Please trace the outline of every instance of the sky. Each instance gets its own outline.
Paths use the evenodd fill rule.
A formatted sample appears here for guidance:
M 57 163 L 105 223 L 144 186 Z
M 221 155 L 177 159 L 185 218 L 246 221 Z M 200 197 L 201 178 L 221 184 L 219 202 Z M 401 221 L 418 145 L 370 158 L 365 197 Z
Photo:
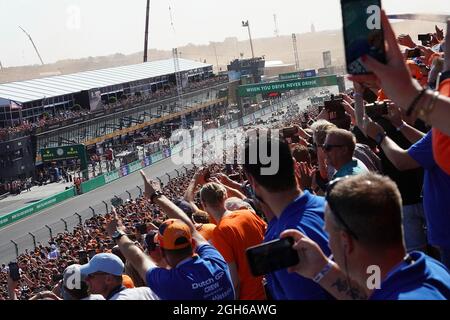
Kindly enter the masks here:
M 29 33 L 35 42 L 45 63 L 52 63 L 64 59 L 75 59 L 84 57 L 106 55 L 117 53 L 128 54 L 143 51 L 146 0 L 0 0 L 0 62 L 6 67 L 35 64 L 39 64 L 39 60 L 27 36 L 19 29 L 19 25 Z M 150 16 L 149 47 L 164 50 L 188 44 L 207 44 L 211 41 L 222 41 L 228 37 L 236 37 L 240 40 L 248 39 L 247 29 L 241 26 L 241 20 L 249 20 L 253 38 L 272 37 L 275 29 L 274 13 L 277 17 L 279 33 L 285 35 L 308 32 L 313 22 L 317 31 L 338 29 L 342 26 L 339 0 L 213 0 L 151 0 Z M 388 13 L 427 13 L 450 14 L 450 2 L 446 0 L 408 0 L 383 0 L 383 6 Z

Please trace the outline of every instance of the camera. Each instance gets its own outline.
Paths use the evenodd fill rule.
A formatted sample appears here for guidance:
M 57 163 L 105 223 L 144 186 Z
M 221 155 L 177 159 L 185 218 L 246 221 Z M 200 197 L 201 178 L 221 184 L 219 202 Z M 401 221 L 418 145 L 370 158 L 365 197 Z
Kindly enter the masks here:
M 248 248 L 246 252 L 247 257 L 252 275 L 255 276 L 259 276 L 267 274 L 274 271 L 297 265 L 299 261 L 298 253 L 292 247 L 294 243 L 294 239 L 290 236 L 285 238 L 279 239 Z
M 330 121 L 338 119 L 341 119 L 345 117 L 345 110 L 343 106 L 342 105 L 343 99 L 340 97 L 336 97 L 332 94 L 330 100 L 325 100 L 324 103 L 324 107 L 328 113 Z
M 365 108 L 366 110 L 367 115 L 371 118 L 382 117 L 380 116 L 387 115 L 388 113 L 388 105 L 387 101 L 384 101 L 380 102 L 376 102 L 371 104 L 367 104 Z
M 421 41 L 422 45 L 426 46 L 430 46 L 432 39 L 432 34 L 428 33 L 429 34 L 419 34 L 418 36 L 418 40 Z

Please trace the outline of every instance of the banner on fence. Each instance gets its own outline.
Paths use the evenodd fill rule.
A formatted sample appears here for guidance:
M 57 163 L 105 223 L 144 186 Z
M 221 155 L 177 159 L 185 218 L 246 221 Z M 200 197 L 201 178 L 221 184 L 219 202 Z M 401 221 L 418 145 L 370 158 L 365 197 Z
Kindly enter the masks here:
M 44 199 L 32 204 L 22 208 L 14 211 L 0 218 L 0 228 L 20 220 L 31 215 L 48 208 L 52 206 L 70 198 L 74 197 L 75 193 L 74 188 L 71 188 L 67 190 L 52 196 Z

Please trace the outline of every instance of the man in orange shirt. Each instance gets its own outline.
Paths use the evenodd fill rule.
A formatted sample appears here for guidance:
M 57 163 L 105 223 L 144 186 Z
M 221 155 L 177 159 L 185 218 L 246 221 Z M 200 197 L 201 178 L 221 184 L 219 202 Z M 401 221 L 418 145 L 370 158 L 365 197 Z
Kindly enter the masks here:
M 261 300 L 266 298 L 262 282 L 262 277 L 255 277 L 251 274 L 245 252 L 247 248 L 262 243 L 264 238 L 264 234 L 266 229 L 266 223 L 254 213 L 247 209 L 234 211 L 229 211 L 225 209 L 225 201 L 227 198 L 227 191 L 222 185 L 215 183 L 207 183 L 202 188 L 200 192 L 200 197 L 203 207 L 214 219 L 218 223 L 212 234 L 212 243 L 225 259 L 229 267 L 235 290 L 237 299 L 244 300 Z

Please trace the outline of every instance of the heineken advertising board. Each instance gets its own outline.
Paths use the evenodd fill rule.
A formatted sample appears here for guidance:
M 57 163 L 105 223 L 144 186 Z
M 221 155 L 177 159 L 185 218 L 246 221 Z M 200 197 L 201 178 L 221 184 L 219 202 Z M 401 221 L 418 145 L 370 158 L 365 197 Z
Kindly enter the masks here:
M 274 92 L 280 92 L 292 90 L 315 88 L 315 87 L 336 86 L 338 85 L 337 76 L 333 75 L 331 76 L 317 77 L 313 78 L 299 79 L 287 81 L 280 81 L 276 82 L 255 84 L 249 85 L 239 86 L 237 90 L 238 96 L 243 97 L 254 96 L 258 94 L 266 94 Z
M 312 69 L 311 70 L 307 70 L 294 72 L 290 73 L 279 74 L 279 80 L 283 81 L 285 80 L 298 79 L 316 77 L 317 75 L 316 70 Z

